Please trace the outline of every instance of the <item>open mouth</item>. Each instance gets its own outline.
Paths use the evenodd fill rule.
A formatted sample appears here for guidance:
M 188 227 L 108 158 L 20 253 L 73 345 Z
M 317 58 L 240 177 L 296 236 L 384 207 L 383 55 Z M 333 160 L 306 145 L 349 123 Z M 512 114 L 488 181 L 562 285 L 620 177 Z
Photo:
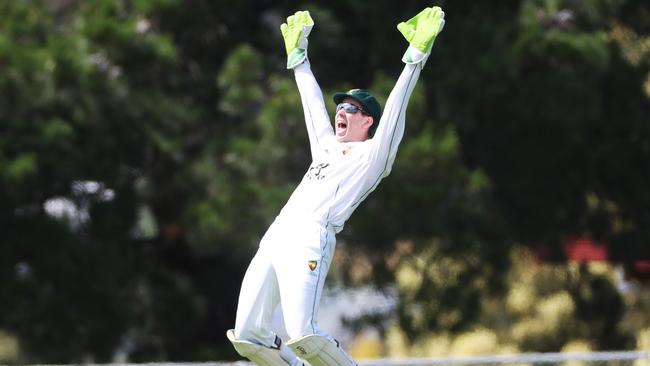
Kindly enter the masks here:
M 336 124 L 336 129 L 337 135 L 344 135 L 347 129 L 347 123 L 342 121 L 338 121 Z

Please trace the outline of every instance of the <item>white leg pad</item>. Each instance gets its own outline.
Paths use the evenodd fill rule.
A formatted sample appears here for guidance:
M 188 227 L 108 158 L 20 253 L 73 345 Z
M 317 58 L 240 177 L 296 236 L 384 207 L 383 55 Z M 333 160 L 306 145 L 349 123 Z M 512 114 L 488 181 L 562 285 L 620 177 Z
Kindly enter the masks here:
M 232 329 L 227 331 L 227 337 L 231 342 L 238 353 L 243 357 L 247 358 L 259 366 L 287 366 L 297 363 L 290 361 L 284 359 L 281 354 L 281 345 L 279 341 L 276 345 L 277 348 L 267 347 L 244 340 L 240 340 L 235 338 L 233 330 Z M 291 355 L 291 351 L 287 350 L 285 351 L 289 351 L 289 355 L 283 355 L 286 356 L 292 356 L 295 360 L 295 355 Z
M 315 335 L 309 335 L 287 342 L 287 346 L 293 350 L 297 356 L 307 361 L 313 366 L 357 366 L 356 362 L 345 352 L 335 340 L 331 340 L 323 336 Z

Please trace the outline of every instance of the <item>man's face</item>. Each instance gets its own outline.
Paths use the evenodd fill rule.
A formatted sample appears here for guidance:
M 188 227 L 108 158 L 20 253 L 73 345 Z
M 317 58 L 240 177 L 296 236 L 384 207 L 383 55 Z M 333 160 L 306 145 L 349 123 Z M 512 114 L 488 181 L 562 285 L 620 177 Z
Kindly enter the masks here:
M 348 112 L 345 107 L 338 110 L 335 115 L 335 129 L 337 142 L 350 142 L 365 141 L 368 137 L 368 131 L 373 122 L 373 118 L 370 116 L 363 113 L 361 105 L 355 100 L 351 98 L 345 98 L 341 104 L 348 103 L 357 107 L 359 110 L 355 112 Z

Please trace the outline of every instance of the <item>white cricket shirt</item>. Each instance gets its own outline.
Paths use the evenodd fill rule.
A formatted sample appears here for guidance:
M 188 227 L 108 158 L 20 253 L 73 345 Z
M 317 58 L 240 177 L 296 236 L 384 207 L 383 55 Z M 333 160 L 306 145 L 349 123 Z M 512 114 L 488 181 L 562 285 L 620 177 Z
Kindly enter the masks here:
M 309 138 L 312 157 L 312 162 L 304 177 L 278 216 L 279 220 L 313 220 L 326 227 L 332 227 L 336 233 L 341 231 L 346 221 L 359 204 L 376 188 L 380 181 L 390 173 L 392 165 L 395 159 L 398 146 L 404 134 L 405 120 L 405 113 L 409 99 L 420 73 L 420 66 L 412 64 L 406 64 L 384 107 L 383 113 L 373 138 L 360 142 L 352 142 L 344 143 L 336 141 L 334 129 L 327 111 L 320 88 L 310 68 L 309 61 L 305 62 L 294 69 L 296 81 L 301 97 Z

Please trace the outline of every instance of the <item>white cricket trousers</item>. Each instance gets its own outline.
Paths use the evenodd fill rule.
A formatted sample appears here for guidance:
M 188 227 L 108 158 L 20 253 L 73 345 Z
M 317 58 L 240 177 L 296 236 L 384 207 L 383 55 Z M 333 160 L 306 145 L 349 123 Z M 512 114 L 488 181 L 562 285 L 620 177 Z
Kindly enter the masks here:
M 274 345 L 276 334 L 270 329 L 273 313 L 277 306 L 281 306 L 287 333 L 291 340 L 305 335 L 318 334 L 330 338 L 328 334 L 320 330 L 317 325 L 318 309 L 326 276 L 334 253 L 336 241 L 333 228 L 324 226 L 316 222 L 305 222 L 304 218 L 296 220 L 277 218 L 262 238 L 260 245 L 245 274 L 240 292 L 234 333 L 237 339 L 245 340 L 271 347 Z

